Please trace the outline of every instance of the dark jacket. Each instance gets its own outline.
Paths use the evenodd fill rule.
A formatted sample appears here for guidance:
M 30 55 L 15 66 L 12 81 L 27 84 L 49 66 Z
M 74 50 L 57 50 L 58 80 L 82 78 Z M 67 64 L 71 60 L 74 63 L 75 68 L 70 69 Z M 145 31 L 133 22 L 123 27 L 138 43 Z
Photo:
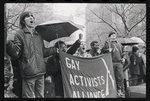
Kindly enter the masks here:
M 112 53 L 111 51 L 112 57 L 112 61 L 115 62 L 121 62 L 122 54 L 122 50 L 123 48 L 121 44 L 117 41 L 110 42 L 106 41 L 104 47 L 102 48 L 101 53 L 108 53 L 109 52 L 109 48 L 113 48 Z M 110 45 L 109 46 L 109 44 L 110 44 Z M 116 48 L 117 48 L 117 49 L 116 50 Z
M 97 56 L 101 54 L 99 53 L 93 49 L 92 48 L 89 52 L 92 56 Z
M 129 68 L 130 64 L 130 58 L 128 54 L 124 54 L 124 56 L 123 56 L 125 59 L 125 63 L 123 65 L 123 71 L 125 71 Z
M 139 75 L 140 75 L 140 66 L 139 68 L 140 64 L 139 61 L 140 63 L 139 59 L 138 55 L 137 55 L 133 53 L 132 53 L 130 57 L 131 65 L 130 63 L 130 68 L 129 68 L 131 76 L 132 75 L 136 75 L 134 74 Z M 135 61 L 135 65 L 134 63 Z
M 138 61 L 140 73 L 140 77 L 141 76 L 145 75 L 145 67 L 144 62 L 141 56 L 139 58 L 138 56 Z
M 44 57 L 46 57 L 55 53 L 56 53 L 56 48 L 45 48 L 44 45 L 43 40 L 40 34 L 35 31 L 34 30 L 33 37 L 31 34 L 25 27 L 17 32 L 15 37 L 14 42 L 9 41 L 6 46 L 7 53 L 13 58 L 16 59 L 18 59 L 19 65 L 21 72 L 21 76 L 24 78 L 28 78 L 35 77 L 39 75 L 45 74 L 46 72 L 45 64 L 44 59 Z
M 59 54 L 56 54 L 54 55 L 47 60 L 46 68 L 50 68 L 49 71 L 54 73 L 51 73 L 53 78 L 53 82 L 55 83 L 55 90 L 56 96 L 64 96 L 63 86 L 62 79 L 61 69 L 59 61 Z M 67 52 L 69 54 L 73 55 L 76 51 L 80 45 L 80 41 L 77 40 Z M 53 66 L 54 65 L 56 66 Z

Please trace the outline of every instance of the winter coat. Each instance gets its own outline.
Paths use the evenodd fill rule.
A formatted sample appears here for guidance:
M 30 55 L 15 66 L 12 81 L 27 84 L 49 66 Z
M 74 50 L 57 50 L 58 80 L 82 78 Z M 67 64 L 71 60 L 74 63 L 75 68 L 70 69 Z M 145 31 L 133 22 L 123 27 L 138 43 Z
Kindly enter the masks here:
M 146 75 L 146 70 L 143 59 L 142 60 L 142 56 L 139 56 L 138 59 L 139 68 L 140 72 L 140 76 Z
M 98 53 L 98 52 L 93 50 L 92 48 L 89 52 L 92 57 L 100 55 L 100 53 Z
M 112 55 L 112 61 L 114 62 L 118 62 L 116 63 L 121 62 L 122 56 L 123 56 L 122 53 L 123 48 L 121 44 L 117 41 L 114 41 L 110 42 L 106 41 L 104 46 L 101 51 L 101 53 L 105 53 L 109 52 L 109 48 L 112 48 L 113 49 L 111 53 Z M 109 44 L 110 44 L 110 45 L 109 46 Z
M 64 96 L 63 86 L 62 79 L 61 69 L 59 61 L 59 54 L 56 54 L 54 55 L 47 60 L 47 64 L 46 65 L 47 71 L 51 72 L 46 74 L 51 75 L 52 75 L 53 79 L 53 81 L 55 84 L 55 90 L 56 96 Z M 77 40 L 67 52 L 69 54 L 73 55 L 76 51 L 80 45 L 80 41 Z
M 124 71 L 128 69 L 130 65 L 130 58 L 128 54 L 125 54 L 123 57 L 125 58 L 125 62 L 123 64 L 123 69 Z
M 131 76 L 132 75 L 140 75 L 140 68 L 139 65 L 140 67 L 139 62 L 140 62 L 139 59 L 138 55 L 137 55 L 133 53 L 130 55 L 130 68 L 129 68 Z
M 144 54 L 142 54 L 141 57 L 144 64 L 144 73 L 146 76 L 146 55 Z
M 42 75 L 46 73 L 45 63 L 43 58 L 51 55 L 55 53 L 56 53 L 56 48 L 45 48 L 44 45 L 43 40 L 40 34 L 35 31 L 34 31 L 32 36 L 30 32 L 29 32 L 27 28 L 22 28 L 24 29 L 20 29 L 16 34 L 15 38 L 13 42 L 9 41 L 6 45 L 6 49 L 8 54 L 13 58 L 16 59 L 18 59 L 19 66 L 21 71 L 21 74 L 22 78 L 28 78 L 35 77 L 39 75 Z

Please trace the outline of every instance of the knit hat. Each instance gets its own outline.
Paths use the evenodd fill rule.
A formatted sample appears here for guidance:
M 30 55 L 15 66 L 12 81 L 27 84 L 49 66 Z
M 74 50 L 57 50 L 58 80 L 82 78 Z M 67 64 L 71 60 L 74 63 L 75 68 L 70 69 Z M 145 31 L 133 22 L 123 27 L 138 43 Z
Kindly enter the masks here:
M 132 48 L 132 52 L 136 52 L 139 48 L 137 46 L 133 46 Z

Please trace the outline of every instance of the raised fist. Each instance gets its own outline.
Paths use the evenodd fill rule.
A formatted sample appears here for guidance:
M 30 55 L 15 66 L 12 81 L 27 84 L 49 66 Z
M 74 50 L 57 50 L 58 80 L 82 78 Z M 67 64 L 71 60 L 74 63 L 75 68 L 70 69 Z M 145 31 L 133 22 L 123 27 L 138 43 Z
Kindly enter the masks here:
M 79 36 L 79 40 L 81 41 L 83 37 L 83 34 L 80 33 Z

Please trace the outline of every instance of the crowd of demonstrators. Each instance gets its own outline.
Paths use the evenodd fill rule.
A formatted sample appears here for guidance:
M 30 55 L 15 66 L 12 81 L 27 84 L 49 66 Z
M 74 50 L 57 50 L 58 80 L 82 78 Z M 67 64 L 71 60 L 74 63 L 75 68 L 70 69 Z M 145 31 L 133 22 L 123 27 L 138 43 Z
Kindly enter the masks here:
M 118 35 L 114 32 L 110 32 L 108 36 L 109 37 L 108 41 L 106 41 L 104 46 L 101 51 L 103 52 L 101 53 L 104 53 L 111 52 L 113 65 L 114 73 L 116 81 L 117 89 L 117 93 L 118 97 L 124 96 L 124 94 L 123 94 L 121 89 L 124 87 L 124 79 L 123 70 L 123 66 L 122 62 L 124 62 L 124 60 L 122 52 L 124 50 L 122 50 L 123 48 L 121 44 L 122 43 L 120 43 L 116 40 L 117 36 Z
M 59 41 L 55 43 L 54 47 L 46 48 L 44 46 L 43 40 L 41 36 L 34 28 L 35 19 L 31 12 L 25 12 L 21 14 L 20 19 L 20 25 L 21 29 L 17 32 L 13 41 L 11 41 L 7 40 L 6 46 L 7 54 L 11 57 L 12 61 L 14 76 L 14 81 L 13 85 L 14 87 L 13 91 L 18 97 L 23 98 L 44 98 L 44 81 L 46 80 L 47 76 L 51 76 L 52 78 L 52 82 L 54 82 L 55 96 L 57 98 L 63 98 L 64 96 L 62 77 L 59 56 L 59 50 L 75 56 L 86 58 L 94 57 L 103 54 L 111 53 L 112 60 L 115 79 L 116 80 L 117 92 L 118 97 L 124 97 L 125 91 L 124 83 L 124 79 L 128 82 L 131 74 L 131 78 L 132 86 L 135 86 L 142 83 L 146 82 L 146 51 L 145 49 L 144 53 L 139 54 L 139 48 L 135 46 L 132 47 L 132 52 L 129 52 L 126 48 L 126 46 L 123 47 L 120 42 L 117 41 L 117 33 L 115 32 L 110 32 L 108 36 L 108 40 L 105 41 L 104 47 L 100 48 L 98 41 L 92 41 L 90 45 L 92 47 L 88 53 L 84 42 L 82 42 L 83 35 L 79 33 L 79 37 L 72 46 L 68 49 L 66 43 L 63 41 Z M 46 60 L 46 64 L 43 58 L 48 57 L 47 62 Z M 5 70 L 5 74 L 7 77 L 6 68 Z M 4 80 L 7 81 L 11 81 L 9 80 Z

